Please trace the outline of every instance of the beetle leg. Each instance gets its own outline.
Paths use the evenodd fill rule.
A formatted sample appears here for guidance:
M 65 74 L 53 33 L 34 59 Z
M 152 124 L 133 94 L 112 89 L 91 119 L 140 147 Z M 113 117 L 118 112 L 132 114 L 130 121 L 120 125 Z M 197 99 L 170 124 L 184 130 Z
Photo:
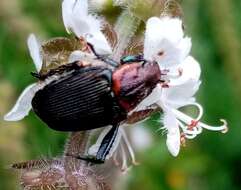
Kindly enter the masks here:
M 101 60 L 110 65 L 114 67 L 118 67 L 119 65 L 119 63 L 115 61 L 110 58 L 109 58 L 105 55 L 100 55 L 95 51 L 94 46 L 90 43 L 87 42 L 87 44 L 96 57 Z
M 68 156 L 75 157 L 77 159 L 83 160 L 89 162 L 93 164 L 100 164 L 104 163 L 106 158 L 109 153 L 116 138 L 118 132 L 119 126 L 120 125 L 114 125 L 110 130 L 105 136 L 101 143 L 101 144 L 97 153 L 95 157 L 82 156 L 76 155 L 65 155 Z
M 87 42 L 88 47 L 89 47 L 96 57 L 99 58 L 100 56 L 95 50 L 93 45 L 91 43 Z
M 106 158 L 109 153 L 116 138 L 118 132 L 119 126 L 120 125 L 113 125 L 109 132 L 107 133 L 102 141 L 98 151 L 95 157 L 82 156 L 78 155 L 73 155 L 67 154 L 66 156 L 76 157 L 74 158 L 78 159 L 83 160 L 93 164 L 100 164 L 104 163 Z
M 109 153 L 116 138 L 118 132 L 119 126 L 120 125 L 113 125 L 111 129 L 106 135 L 102 141 L 99 149 L 96 156 L 96 160 L 100 162 L 101 163 L 103 163 L 105 161 L 106 157 Z

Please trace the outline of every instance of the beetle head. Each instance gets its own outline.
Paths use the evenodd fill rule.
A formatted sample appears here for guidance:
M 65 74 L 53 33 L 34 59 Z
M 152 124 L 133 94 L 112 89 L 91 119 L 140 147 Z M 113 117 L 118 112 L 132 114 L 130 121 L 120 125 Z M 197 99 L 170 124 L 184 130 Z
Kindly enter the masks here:
M 127 64 L 123 65 L 114 72 L 112 77 L 113 83 L 112 87 L 113 91 L 119 102 L 120 106 L 122 106 L 126 111 L 130 111 L 136 107 L 140 102 L 150 94 L 160 80 L 161 74 L 158 64 L 154 62 L 146 62 L 144 63 L 135 63 Z

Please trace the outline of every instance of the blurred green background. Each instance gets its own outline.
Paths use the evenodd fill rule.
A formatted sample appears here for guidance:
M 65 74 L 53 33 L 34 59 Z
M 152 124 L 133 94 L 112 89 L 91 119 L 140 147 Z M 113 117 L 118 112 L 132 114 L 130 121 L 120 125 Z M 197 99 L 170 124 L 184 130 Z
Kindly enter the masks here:
M 241 15 L 241 0 L 183 0 L 182 5 L 185 14 L 184 18 L 187 34 L 192 37 L 193 46 L 192 53 L 202 66 L 202 85 L 197 97 L 199 102 L 203 105 L 205 112 L 203 120 L 214 125 L 219 123 L 219 118 L 227 118 L 230 129 L 226 135 L 219 133 L 205 132 L 193 141 L 188 141 L 186 148 L 182 148 L 180 155 L 175 159 L 168 153 L 165 143 L 165 137 L 155 131 L 160 127 L 155 118 L 150 119 L 148 128 L 153 135 L 154 143 L 144 152 L 138 153 L 137 157 L 141 165 L 133 168 L 125 181 L 125 189 L 158 190 L 236 190 L 241 189 L 241 145 L 240 141 L 241 131 Z M 19 189 L 15 173 L 7 168 L 11 163 L 40 157 L 62 154 L 66 134 L 55 132 L 49 129 L 32 114 L 21 122 L 9 123 L 3 121 L 2 117 L 11 107 L 23 89 L 34 80 L 29 74 L 34 68 L 26 46 L 26 39 L 29 33 L 33 32 L 44 39 L 57 36 L 66 36 L 61 16 L 61 0 L 0 0 L 0 112 L 1 116 L 0 125 L 0 189 L 7 190 Z M 111 9 L 106 14 L 112 14 Z

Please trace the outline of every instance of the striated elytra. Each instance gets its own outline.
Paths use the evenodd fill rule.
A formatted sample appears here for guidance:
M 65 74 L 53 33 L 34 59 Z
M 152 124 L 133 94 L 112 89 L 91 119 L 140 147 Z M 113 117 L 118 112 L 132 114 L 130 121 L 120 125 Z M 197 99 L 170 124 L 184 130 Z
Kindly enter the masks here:
M 105 126 L 118 122 L 126 118 L 126 113 L 118 106 L 111 90 L 111 79 L 108 79 L 108 74 L 111 74 L 112 71 L 106 68 L 100 67 L 88 67 L 86 68 L 82 68 L 66 75 L 57 80 L 52 82 L 42 89 L 38 91 L 32 101 L 33 110 L 47 125 L 53 129 L 60 131 L 77 131 L 88 130 Z

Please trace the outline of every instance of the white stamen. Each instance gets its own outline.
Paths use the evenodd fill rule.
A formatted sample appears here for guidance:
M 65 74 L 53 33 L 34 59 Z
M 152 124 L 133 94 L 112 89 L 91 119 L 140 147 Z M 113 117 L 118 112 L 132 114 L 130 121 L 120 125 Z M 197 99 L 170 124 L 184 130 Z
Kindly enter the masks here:
M 115 165 L 117 166 L 121 165 L 120 164 L 117 158 L 117 152 L 114 153 L 112 158 Z
M 196 136 L 202 132 L 202 128 L 200 127 L 193 127 L 191 130 L 187 128 L 189 127 L 185 125 L 180 121 L 178 121 L 179 127 L 181 127 L 182 130 L 184 134 L 188 136 L 191 135 L 191 136 L 195 135 Z
M 197 135 L 193 134 L 194 135 L 189 135 L 185 134 L 185 138 L 187 139 L 191 139 L 190 140 L 195 138 Z
M 202 117 L 203 115 L 203 109 L 201 105 L 197 103 L 194 103 L 189 105 L 193 105 L 197 107 L 199 112 L 199 114 L 197 118 L 195 120 L 199 121 Z
M 131 143 L 130 143 L 126 134 L 124 130 L 125 129 L 120 128 L 121 133 L 124 141 L 127 147 L 127 148 L 132 160 L 132 164 L 134 165 L 138 165 L 138 162 L 136 162 L 135 155 L 135 154 L 132 148 Z
M 121 169 L 124 173 L 128 168 L 127 163 L 127 158 L 123 143 L 122 141 L 120 144 L 121 148 L 120 146 L 121 150 L 122 160 L 122 165 Z
M 227 126 L 227 122 L 225 120 L 221 120 L 223 123 L 223 125 L 219 126 L 210 126 L 201 122 L 198 122 L 197 125 L 198 126 L 208 130 L 217 131 L 219 131 L 226 132 L 228 127 Z M 194 119 L 187 115 L 183 113 L 178 110 L 174 109 L 172 109 L 172 111 L 175 115 L 177 118 L 178 119 L 187 124 L 191 124 Z

